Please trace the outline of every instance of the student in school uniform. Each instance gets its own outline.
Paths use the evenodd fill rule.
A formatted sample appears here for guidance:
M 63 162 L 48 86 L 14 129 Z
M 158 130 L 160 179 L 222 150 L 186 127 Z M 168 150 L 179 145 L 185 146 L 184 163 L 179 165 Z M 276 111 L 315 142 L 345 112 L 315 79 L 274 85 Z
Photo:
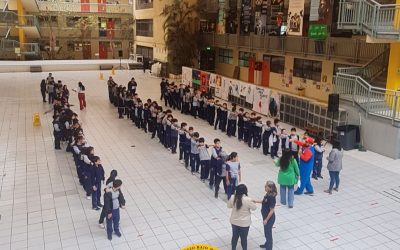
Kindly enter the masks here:
M 200 96 L 196 91 L 194 97 L 193 95 L 192 103 L 192 107 L 191 112 L 192 110 L 192 117 L 193 115 L 196 120 L 198 115 L 199 102 Z
M 191 157 L 191 138 L 194 131 L 194 129 L 193 127 L 189 127 L 188 131 L 186 132 L 185 133 L 184 154 L 184 163 L 186 170 L 189 166 L 189 162 Z
M 46 80 L 44 79 L 43 78 L 40 85 L 40 89 L 42 97 L 44 104 L 46 101 L 46 89 L 47 91 L 46 86 L 47 88 L 46 84 Z
M 162 119 L 162 127 L 161 125 L 162 131 L 162 139 L 161 143 L 163 144 L 165 148 L 168 148 L 167 139 L 166 129 L 167 127 L 167 119 L 171 119 L 172 117 L 171 112 L 172 114 L 172 111 L 168 109 L 169 110 L 164 111 L 164 117 Z
M 220 117 L 221 115 L 220 122 L 220 129 L 222 132 L 226 132 L 227 124 L 228 115 L 227 104 L 225 103 L 223 103 L 223 105 L 220 111 Z
M 210 126 L 212 126 L 214 125 L 215 115 L 216 108 L 214 103 L 214 99 L 212 98 L 210 98 L 209 100 L 208 98 L 207 114 L 206 113 L 207 119 L 207 120 Z
M 262 140 L 263 154 L 266 155 L 270 154 L 270 138 L 273 131 L 272 130 L 271 125 L 271 121 L 268 120 L 263 128 L 264 131 L 262 136 Z
M 223 155 L 226 155 L 221 145 L 220 139 L 216 138 L 215 140 L 214 138 L 214 146 L 211 150 L 211 163 L 210 180 L 209 185 L 211 190 L 213 187 L 215 183 L 215 198 L 219 197 L 218 196 L 219 187 L 220 183 L 223 178 L 222 165 L 224 162 Z M 224 190 L 226 189 L 226 185 L 224 183 Z M 225 180 L 222 181 L 225 183 Z
M 148 129 L 148 123 L 150 119 L 150 112 L 149 108 L 148 103 L 145 103 L 144 106 L 142 114 L 142 124 L 141 128 L 144 129 L 145 133 L 147 133 Z
M 99 157 L 98 156 L 94 156 L 92 160 L 94 164 L 94 165 L 91 166 L 91 183 L 93 191 L 92 192 L 92 209 L 96 210 L 100 210 L 103 205 L 102 205 L 100 200 L 101 196 L 101 187 L 102 181 L 103 183 L 105 179 L 103 166 L 101 165 L 101 161 Z
M 199 138 L 199 134 L 198 132 L 194 132 L 191 139 L 191 150 L 190 159 L 191 173 L 194 174 L 195 172 L 199 172 L 200 161 L 199 156 L 199 148 L 198 150 L 199 141 L 198 143 Z
M 299 135 L 296 132 L 296 128 L 292 127 L 294 128 L 291 128 L 291 132 L 289 136 L 288 135 L 289 144 L 289 148 L 290 150 L 292 155 L 297 162 L 298 166 L 299 164 L 299 153 L 300 147 L 295 143 L 293 143 L 294 140 L 299 141 L 300 139 Z
M 79 181 L 82 186 L 84 185 L 84 180 L 83 169 L 81 161 L 82 161 L 81 156 L 81 152 L 84 146 L 84 137 L 82 136 L 78 136 L 73 139 L 75 139 L 75 143 L 74 144 L 72 147 L 73 150 L 72 150 L 74 161 L 76 166 L 77 174 Z
M 123 119 L 124 118 L 123 116 L 125 107 L 124 102 L 124 98 L 122 93 L 121 92 L 118 96 L 117 101 L 118 99 L 118 109 L 119 119 Z
M 60 119 L 59 116 L 55 116 L 57 115 L 53 116 L 53 127 L 54 143 L 56 151 L 61 149 L 60 143 L 62 135 Z
M 250 127 L 251 123 L 250 120 L 250 116 L 248 112 L 245 112 L 243 115 L 243 141 L 244 143 L 248 143 L 250 135 Z
M 49 81 L 47 85 L 48 101 L 50 105 L 53 104 L 54 99 L 54 95 L 55 89 L 54 85 L 52 81 Z
M 289 138 L 287 134 L 286 129 L 282 128 L 281 131 L 280 137 L 281 143 L 280 141 L 281 145 L 281 148 L 282 152 L 288 149 L 289 149 Z
M 258 149 L 261 147 L 262 129 L 263 126 L 262 121 L 260 116 L 257 116 L 255 119 L 254 125 L 253 128 L 253 148 Z
M 236 152 L 232 152 L 229 156 L 228 159 L 225 164 L 226 168 L 226 179 L 227 191 L 227 195 L 228 201 L 234 193 L 236 188 L 237 184 L 241 182 L 241 168 L 238 155 Z
M 231 110 L 231 111 L 228 116 L 227 133 L 228 137 L 234 136 L 235 137 L 236 137 L 236 133 L 237 119 L 237 115 L 238 117 L 236 110 L 236 106 L 234 105 Z
M 248 139 L 247 143 L 250 148 L 252 147 L 253 139 L 254 141 L 255 127 L 255 122 L 256 114 L 253 112 L 252 112 L 248 121 Z
M 237 127 L 238 129 L 238 139 L 239 141 L 243 141 L 244 137 L 244 123 L 243 116 L 244 110 L 243 108 L 239 108 L 239 111 L 237 115 L 238 117 Z
M 322 167 L 322 163 L 323 155 L 325 151 L 324 144 L 321 138 L 319 137 L 317 137 L 314 144 L 315 155 L 314 158 L 314 164 L 312 178 L 314 178 L 316 181 L 319 178 L 323 179 L 323 177 L 321 174 Z
M 185 90 L 185 86 L 184 84 L 180 84 L 179 91 L 179 103 L 178 103 L 180 111 L 181 111 L 182 114 L 183 112 L 183 107 L 184 109 L 183 105 L 184 101 Z
M 163 143 L 163 126 L 162 122 L 165 115 L 164 111 L 163 113 L 163 108 L 160 106 L 158 106 L 157 109 L 156 128 L 157 126 L 157 136 L 159 140 L 160 143 Z
M 82 161 L 81 162 L 82 172 L 84 180 L 84 184 L 83 187 L 86 192 L 86 199 L 90 200 L 91 198 L 92 191 L 91 178 L 91 168 L 93 164 L 92 159 L 94 155 L 94 148 L 92 147 L 86 147 L 81 149 L 81 157 Z
M 200 164 L 201 168 L 200 174 L 200 178 L 202 181 L 203 183 L 209 177 L 210 165 L 211 157 L 209 153 L 208 148 L 209 147 L 206 143 L 205 145 L 205 139 L 203 138 L 199 138 L 199 143 L 198 147 Z
M 198 114 L 199 118 L 204 119 L 204 109 L 203 111 L 204 105 L 204 98 L 203 93 L 199 93 L 199 97 L 198 102 L 199 100 Z
M 166 82 L 164 78 L 162 78 L 162 80 L 160 84 L 160 91 L 161 93 L 160 100 L 163 100 L 163 98 L 165 99 L 166 86 Z
M 178 129 L 179 139 L 179 159 L 180 163 L 184 164 L 184 151 L 186 136 L 187 123 L 183 122 L 182 122 L 179 131 Z
M 190 114 L 190 105 L 192 97 L 191 94 L 189 87 L 186 87 L 185 90 L 185 92 L 183 100 L 184 104 L 183 102 L 182 113 L 185 114 Z
M 107 189 L 104 195 L 104 202 L 105 212 L 107 216 L 107 238 L 112 241 L 112 235 L 113 231 L 118 237 L 121 237 L 121 233 L 119 229 L 120 215 L 119 208 L 125 208 L 125 200 L 122 193 L 118 190 L 121 188 L 122 182 L 121 180 L 115 180 L 112 187 Z
M 179 129 L 178 120 L 174 118 L 171 121 L 171 152 L 172 154 L 176 154 L 178 152 L 176 152 L 178 140 L 178 133 Z
M 169 150 L 171 150 L 171 129 L 173 116 L 170 114 L 168 115 L 167 116 L 165 128 L 165 144 L 164 146 Z
M 274 124 L 271 128 L 272 132 L 271 136 L 272 138 L 270 142 L 271 146 L 271 158 L 273 159 L 276 157 L 278 157 L 278 152 L 280 140 L 279 141 L 280 132 L 279 123 L 279 119 L 274 119 Z
M 111 188 L 113 183 L 116 179 L 118 174 L 117 170 L 111 170 L 109 178 L 106 180 L 105 185 L 106 183 L 106 187 L 104 190 L 104 195 L 107 189 L 107 188 Z M 104 219 L 105 221 L 106 214 L 104 206 L 102 208 L 101 214 L 99 220 L 99 227 L 103 229 L 105 228 L 104 223 Z M 120 188 L 120 193 L 122 193 L 121 189 Z
M 214 125 L 214 130 L 218 129 L 217 128 L 217 127 L 220 128 L 220 123 L 219 125 L 221 118 L 221 106 L 219 104 L 219 100 L 215 100 L 216 113 L 216 117 Z

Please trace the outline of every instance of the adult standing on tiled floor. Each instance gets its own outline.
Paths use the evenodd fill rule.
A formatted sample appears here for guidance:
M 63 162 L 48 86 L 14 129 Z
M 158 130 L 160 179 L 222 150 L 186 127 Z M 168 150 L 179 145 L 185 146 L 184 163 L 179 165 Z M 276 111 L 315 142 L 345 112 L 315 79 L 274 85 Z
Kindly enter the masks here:
M 327 156 L 328 162 L 327 168 L 329 171 L 330 178 L 330 182 L 329 189 L 324 191 L 332 195 L 332 189 L 336 191 L 340 190 L 339 189 L 339 183 L 340 181 L 339 176 L 340 172 L 342 169 L 342 163 L 343 153 L 341 149 L 341 145 L 339 141 L 334 141 L 332 147 L 333 145 L 333 148 L 328 157 Z M 332 187 L 335 185 L 335 188 Z

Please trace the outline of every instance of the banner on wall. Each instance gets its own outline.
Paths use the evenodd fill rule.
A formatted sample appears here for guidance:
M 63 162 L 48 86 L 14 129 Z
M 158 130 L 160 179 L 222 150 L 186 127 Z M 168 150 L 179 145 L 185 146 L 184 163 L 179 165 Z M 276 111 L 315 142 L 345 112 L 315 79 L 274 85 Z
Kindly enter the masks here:
M 246 98 L 246 103 L 248 103 L 253 104 L 254 100 L 254 93 L 255 87 L 254 85 L 246 84 L 248 85 L 247 89 Z
M 311 0 L 310 7 L 310 16 L 309 18 L 310 22 L 317 22 L 323 24 L 330 24 L 331 14 L 331 0 Z
M 208 92 L 206 91 L 208 91 L 208 85 L 210 74 L 208 72 L 202 71 L 201 70 L 200 77 L 200 91 Z
M 218 15 L 217 30 L 217 34 L 225 34 L 225 0 L 218 0 L 218 7 L 219 5 Z
M 236 34 L 237 24 L 237 0 L 229 0 L 229 8 L 228 15 L 226 19 L 226 32 L 232 34 Z
M 192 85 L 191 84 L 192 78 L 192 68 L 184 67 L 182 67 L 182 84 L 184 84 L 188 86 Z
M 240 28 L 241 34 L 249 34 L 252 30 L 251 31 L 252 15 L 252 5 L 251 0 L 242 0 L 241 11 L 241 23 Z
M 221 93 L 221 97 L 219 97 L 225 100 L 228 100 L 229 92 L 231 89 L 232 79 L 224 77 L 222 77 L 222 84 L 220 89 Z
M 215 96 L 219 98 L 222 98 L 222 83 L 223 81 L 221 76 L 220 75 L 216 75 L 215 78 Z
M 216 76 L 218 75 L 211 73 L 210 74 L 208 80 L 208 86 L 213 87 L 215 88 L 216 86 Z
M 253 111 L 260 113 L 264 115 L 268 115 L 269 113 L 268 107 L 269 105 L 269 100 L 268 89 L 267 89 L 260 87 L 255 86 L 254 90 L 253 101 Z
M 304 0 L 298 0 L 294 1 L 290 1 L 289 3 L 288 16 L 287 24 L 288 22 L 288 34 L 291 35 L 302 36 L 303 21 L 304 13 Z
M 236 97 L 240 97 L 241 82 L 237 80 L 233 80 L 235 81 L 232 81 L 230 86 L 231 88 L 230 94 Z
M 198 70 L 192 69 L 192 86 L 195 87 L 199 87 L 200 83 L 200 71 Z

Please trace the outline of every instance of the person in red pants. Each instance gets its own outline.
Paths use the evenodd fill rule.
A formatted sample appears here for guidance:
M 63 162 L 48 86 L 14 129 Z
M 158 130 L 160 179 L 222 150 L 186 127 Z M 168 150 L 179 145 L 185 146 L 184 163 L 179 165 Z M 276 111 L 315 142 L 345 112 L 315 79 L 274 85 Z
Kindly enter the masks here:
M 84 110 L 82 109 L 86 108 L 85 93 L 85 86 L 81 83 L 83 82 L 79 82 L 78 85 L 78 97 L 80 106 L 80 110 Z

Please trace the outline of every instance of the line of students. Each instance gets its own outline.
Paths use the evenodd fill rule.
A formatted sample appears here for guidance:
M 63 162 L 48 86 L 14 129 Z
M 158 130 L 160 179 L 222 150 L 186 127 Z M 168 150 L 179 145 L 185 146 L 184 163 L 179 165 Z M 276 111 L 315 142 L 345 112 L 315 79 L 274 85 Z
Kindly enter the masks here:
M 99 227 L 104 228 L 104 220 L 107 216 L 107 237 L 111 240 L 113 231 L 119 237 L 121 237 L 119 226 L 119 207 L 125 207 L 125 201 L 122 193 L 120 189 L 122 181 L 116 179 L 117 174 L 116 170 L 111 171 L 110 177 L 107 181 L 104 189 L 104 207 L 101 201 L 101 196 L 102 184 L 104 184 L 105 176 L 104 169 L 100 157 L 94 154 L 94 148 L 88 145 L 86 142 L 82 127 L 78 119 L 78 115 L 71 110 L 67 99 L 56 97 L 53 102 L 53 129 L 55 149 L 61 150 L 61 142 L 66 142 L 66 151 L 72 153 L 75 164 L 79 182 L 86 194 L 86 199 L 92 200 L 92 210 L 98 210 L 102 209 L 99 222 Z
M 177 154 L 179 148 L 179 160 L 193 175 L 199 174 L 200 180 L 204 182 L 208 181 L 209 188 L 214 190 L 214 196 L 218 198 L 221 181 L 223 183 L 224 191 L 229 198 L 234 192 L 236 186 L 241 180 L 241 168 L 237 153 L 233 152 L 229 155 L 224 151 L 218 138 L 214 139 L 213 144 L 207 144 L 204 138 L 200 137 L 199 133 L 194 131 L 194 128 L 183 122 L 179 124 L 177 119 L 173 117 L 171 109 L 165 110 L 155 102 L 148 98 L 144 105 L 137 92 L 133 93 L 122 86 L 119 86 L 110 79 L 107 86 L 112 85 L 111 91 L 114 87 L 116 89 L 110 93 L 110 102 L 114 104 L 118 109 L 118 113 L 120 118 L 128 117 L 134 123 L 138 129 L 142 129 L 146 133 L 151 133 L 151 138 L 157 137 L 162 145 L 173 154 Z M 122 99 L 125 106 L 121 106 Z

